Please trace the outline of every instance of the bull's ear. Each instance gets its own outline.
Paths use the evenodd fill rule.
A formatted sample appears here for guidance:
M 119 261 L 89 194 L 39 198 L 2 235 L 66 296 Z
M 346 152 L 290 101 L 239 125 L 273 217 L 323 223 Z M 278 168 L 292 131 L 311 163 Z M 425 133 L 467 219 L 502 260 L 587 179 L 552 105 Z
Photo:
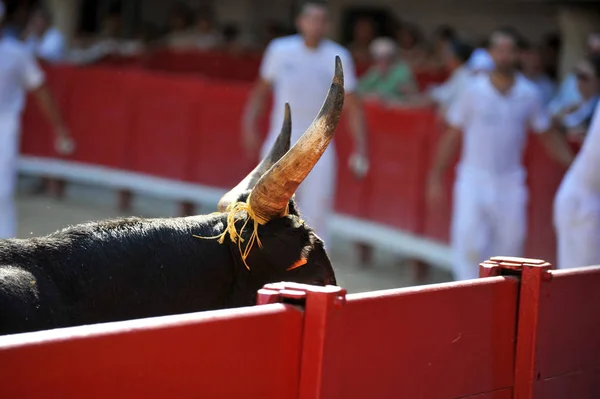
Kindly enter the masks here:
M 290 147 L 291 133 L 291 112 L 289 104 L 286 102 L 285 107 L 283 124 L 279 134 L 269 153 L 250 174 L 249 174 L 236 186 L 222 197 L 218 204 L 218 212 L 225 212 L 230 204 L 235 202 L 241 194 L 253 188 L 262 175 L 266 172 L 282 157 L 287 153 Z

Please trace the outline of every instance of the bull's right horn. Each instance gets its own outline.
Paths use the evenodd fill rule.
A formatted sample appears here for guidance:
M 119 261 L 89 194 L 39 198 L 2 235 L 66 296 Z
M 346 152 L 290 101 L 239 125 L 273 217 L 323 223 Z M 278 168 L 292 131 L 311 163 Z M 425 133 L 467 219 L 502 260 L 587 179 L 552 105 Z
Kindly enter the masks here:
M 252 190 L 249 200 L 249 204 L 257 220 L 261 223 L 265 223 L 270 220 L 285 215 L 289 201 L 298 187 L 310 172 L 327 148 L 332 139 L 341 115 L 344 99 L 343 69 L 340 58 L 336 55 L 335 62 L 335 73 L 329 91 L 318 115 L 309 127 L 292 148 L 260 178 Z

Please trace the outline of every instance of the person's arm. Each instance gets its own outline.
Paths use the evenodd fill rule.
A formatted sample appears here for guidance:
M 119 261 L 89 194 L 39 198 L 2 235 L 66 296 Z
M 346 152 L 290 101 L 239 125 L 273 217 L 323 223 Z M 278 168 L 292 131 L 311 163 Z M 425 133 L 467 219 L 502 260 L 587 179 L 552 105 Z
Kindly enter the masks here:
M 349 118 L 348 120 L 350 129 L 355 145 L 355 152 L 364 158 L 368 157 L 368 146 L 364 110 L 360 99 L 356 93 L 351 92 L 346 95 L 345 102 L 345 106 L 347 109 Z
M 267 96 L 271 88 L 271 84 L 267 81 L 260 78 L 256 83 L 250 94 L 243 116 L 242 124 L 243 142 L 248 158 L 252 159 L 259 150 L 260 144 L 257 123 L 259 116 L 261 115 L 265 105 Z
M 471 90 L 465 89 L 456 101 L 450 107 L 447 113 L 447 121 L 448 127 L 440 139 L 428 177 L 427 186 L 427 200 L 436 204 L 443 196 L 443 177 L 459 146 L 464 128 L 468 122 L 472 109 L 473 95 Z
M 462 131 L 459 128 L 450 126 L 444 133 L 440 139 L 436 151 L 433 164 L 429 174 L 429 180 L 437 183 L 441 181 L 451 161 L 455 155 L 459 145 Z
M 46 117 L 53 127 L 56 136 L 57 150 L 62 153 L 67 153 L 72 151 L 73 147 L 70 137 L 63 120 L 45 82 L 45 78 L 43 73 L 32 54 L 25 53 L 22 65 L 21 74 L 21 81 L 26 90 L 33 92 L 34 95 Z
M 362 102 L 356 92 L 358 86 L 354 63 L 348 51 L 340 55 L 344 71 L 344 87 L 346 94 L 344 103 L 344 107 L 348 112 L 348 119 L 350 131 L 353 137 L 355 146 L 354 153 L 350 159 L 350 167 L 357 178 L 362 178 L 368 172 L 368 147 L 367 130 L 363 106 Z
M 552 122 L 548 113 L 544 108 L 541 98 L 537 95 L 532 111 L 530 121 L 530 126 L 532 131 L 537 134 L 541 142 L 545 149 L 551 157 L 564 166 L 568 168 L 573 160 L 574 156 L 565 136 L 557 128 L 552 126 Z
M 67 136 L 66 126 L 55 102 L 46 84 L 43 84 L 31 91 L 33 93 L 40 107 L 48 120 L 54 128 L 58 136 Z

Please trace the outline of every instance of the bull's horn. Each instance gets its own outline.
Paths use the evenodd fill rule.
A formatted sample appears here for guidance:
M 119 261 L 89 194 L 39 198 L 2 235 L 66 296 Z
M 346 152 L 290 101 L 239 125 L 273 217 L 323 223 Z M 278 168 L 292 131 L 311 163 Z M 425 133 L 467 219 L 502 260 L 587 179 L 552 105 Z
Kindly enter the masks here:
M 290 150 L 260 178 L 253 189 L 249 199 L 249 204 L 257 220 L 262 223 L 285 215 L 289 201 L 298 187 L 310 172 L 325 151 L 331 141 L 340 118 L 344 100 L 343 70 L 340 58 L 336 55 L 335 64 L 335 73 L 329 91 L 318 115 L 309 127 Z
M 290 148 L 291 132 L 291 113 L 289 104 L 285 103 L 285 108 L 283 124 L 279 134 L 268 155 L 237 185 L 220 199 L 218 206 L 218 212 L 225 212 L 230 203 L 237 201 L 240 195 L 244 192 L 253 188 L 262 175 L 278 161 Z

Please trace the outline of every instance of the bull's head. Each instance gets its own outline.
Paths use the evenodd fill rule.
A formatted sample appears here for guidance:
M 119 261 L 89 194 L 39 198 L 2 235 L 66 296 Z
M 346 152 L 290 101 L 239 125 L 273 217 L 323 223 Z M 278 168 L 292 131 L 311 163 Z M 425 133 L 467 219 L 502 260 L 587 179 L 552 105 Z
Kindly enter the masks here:
M 228 212 L 235 203 L 247 202 L 253 217 L 258 223 L 257 233 L 262 246 L 255 245 L 245 259 L 248 269 L 244 268 L 245 277 L 237 282 L 247 285 L 247 277 L 250 276 L 249 288 L 258 289 L 266 282 L 291 281 L 317 285 L 336 284 L 335 275 L 329 258 L 325 251 L 322 240 L 302 220 L 293 199 L 294 192 L 313 168 L 324 152 L 331 141 L 341 115 L 344 100 L 343 73 L 340 57 L 336 57 L 333 81 L 321 110 L 313 122 L 290 150 L 291 116 L 289 105 L 285 105 L 285 116 L 283 126 L 277 139 L 266 158 L 234 188 L 222 197 L 218 206 L 219 211 Z M 247 224 L 247 228 L 240 232 L 244 240 L 240 245 L 242 252 L 249 243 L 252 232 L 251 224 Z M 238 231 L 246 220 L 241 220 L 236 223 Z M 230 243 L 233 247 L 238 251 L 238 244 Z

